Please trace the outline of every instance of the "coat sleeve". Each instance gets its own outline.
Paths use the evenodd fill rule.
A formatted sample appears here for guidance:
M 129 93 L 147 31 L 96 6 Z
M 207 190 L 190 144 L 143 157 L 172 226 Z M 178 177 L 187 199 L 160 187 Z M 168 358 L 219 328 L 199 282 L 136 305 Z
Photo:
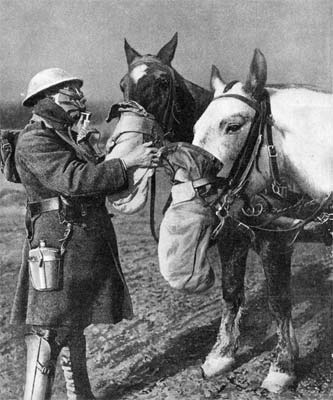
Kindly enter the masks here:
M 62 195 L 69 196 L 80 196 L 103 195 L 113 194 L 125 190 L 128 184 L 127 179 L 127 175 L 119 159 L 113 159 L 96 164 L 80 160 L 73 149 L 66 143 L 61 140 L 55 133 L 49 130 L 38 129 L 24 132 L 23 132 L 16 149 L 16 159 L 38 179 L 43 186 Z

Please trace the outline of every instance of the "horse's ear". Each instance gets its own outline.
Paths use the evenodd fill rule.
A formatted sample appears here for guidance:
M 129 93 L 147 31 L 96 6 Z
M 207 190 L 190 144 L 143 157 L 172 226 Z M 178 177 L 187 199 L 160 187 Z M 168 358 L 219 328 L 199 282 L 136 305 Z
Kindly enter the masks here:
M 261 96 L 263 90 L 266 83 L 267 77 L 267 65 L 266 60 L 263 54 L 259 49 L 255 49 L 253 58 L 251 63 L 250 70 L 247 80 L 244 86 L 245 92 L 249 93 L 253 97 L 257 99 Z
M 165 45 L 161 48 L 157 55 L 158 58 L 164 63 L 170 65 L 173 59 L 177 45 L 178 41 L 178 33 L 176 32 L 172 39 Z
M 224 91 L 224 89 L 226 85 L 222 79 L 221 76 L 219 69 L 214 65 L 212 65 L 211 74 L 210 84 L 211 88 L 215 93 L 215 95 L 217 95 Z
M 130 65 L 136 57 L 140 57 L 141 55 L 129 45 L 126 39 L 124 39 L 124 45 L 125 55 L 126 53 L 127 64 Z

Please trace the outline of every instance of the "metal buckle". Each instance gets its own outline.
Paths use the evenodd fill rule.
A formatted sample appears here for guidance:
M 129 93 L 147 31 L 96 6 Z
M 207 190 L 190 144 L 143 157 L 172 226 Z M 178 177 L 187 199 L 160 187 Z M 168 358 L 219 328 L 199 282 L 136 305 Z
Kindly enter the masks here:
M 50 365 L 47 362 L 44 366 L 40 361 L 37 361 L 37 367 L 40 372 L 44 375 L 49 375 L 51 371 Z
M 217 210 L 215 214 L 216 214 L 216 215 L 220 220 L 224 219 L 227 215 L 228 214 L 228 210 L 225 207 L 221 206 L 217 209 Z
M 271 186 L 272 188 L 273 193 L 277 195 L 282 198 L 286 198 L 287 196 L 288 191 L 288 187 L 286 186 L 280 185 L 278 182 L 274 181 Z
M 12 150 L 12 147 L 10 143 L 8 142 L 6 142 L 2 144 L 1 148 L 3 152 L 8 152 L 9 154 Z
M 266 119 L 266 123 L 272 126 L 273 126 L 275 122 L 273 117 L 271 113 L 270 115 L 267 115 Z
M 269 157 L 275 157 L 276 159 L 277 155 L 276 149 L 274 145 L 269 145 L 267 146 Z
M 333 213 L 327 213 L 325 212 L 321 214 L 322 215 L 317 216 L 316 220 L 321 224 L 324 224 L 328 222 L 329 221 L 333 221 Z
M 218 214 L 218 219 L 219 217 L 220 221 L 216 227 L 212 232 L 210 238 L 211 241 L 215 241 L 217 237 L 221 231 L 225 223 L 225 218 L 221 217 Z
M 229 212 L 231 202 L 227 201 L 230 200 L 227 193 L 223 198 L 223 202 L 218 204 L 217 207 L 217 209 L 215 213 L 218 218 L 220 219 L 225 218 L 228 214 L 228 210 Z

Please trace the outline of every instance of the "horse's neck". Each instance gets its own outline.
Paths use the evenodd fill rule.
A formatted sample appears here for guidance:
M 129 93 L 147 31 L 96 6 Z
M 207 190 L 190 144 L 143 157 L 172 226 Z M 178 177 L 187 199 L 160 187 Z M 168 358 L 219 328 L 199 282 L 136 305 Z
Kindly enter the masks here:
M 196 105 L 196 121 L 200 117 L 207 107 L 213 98 L 213 92 L 212 92 L 193 83 L 183 78 L 184 83 L 194 100 Z
M 173 127 L 175 141 L 183 141 L 191 143 L 193 139 L 193 127 L 196 122 L 208 105 L 212 97 L 212 93 L 205 89 L 186 80 L 176 72 L 176 77 L 178 90 L 177 97 L 176 117 L 177 123 L 175 123 Z
M 277 161 L 280 173 L 290 187 L 317 198 L 323 197 L 333 190 L 332 170 L 333 164 L 333 142 L 332 138 L 333 126 L 333 95 L 299 88 L 295 89 L 274 90 L 271 94 L 271 105 L 274 122 L 273 131 L 273 141 L 278 153 Z M 254 169 L 251 177 L 250 186 L 251 191 L 257 191 L 271 181 L 267 148 L 264 143 L 260 153 L 258 170 Z

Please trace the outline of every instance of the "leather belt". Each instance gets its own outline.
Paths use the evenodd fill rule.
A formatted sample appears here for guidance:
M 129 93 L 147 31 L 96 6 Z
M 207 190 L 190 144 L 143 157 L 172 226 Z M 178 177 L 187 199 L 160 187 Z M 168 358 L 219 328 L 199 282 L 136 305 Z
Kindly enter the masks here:
M 54 197 L 35 202 L 29 202 L 27 205 L 30 212 L 32 218 L 33 217 L 39 214 L 50 211 L 55 211 L 60 209 L 61 205 L 61 201 L 59 197 Z
M 63 215 L 71 220 L 79 218 L 84 217 L 93 209 L 99 208 L 105 204 L 105 198 L 101 197 L 92 198 L 90 197 L 78 199 L 67 198 L 63 198 L 60 196 L 46 199 L 36 202 L 28 202 L 27 206 L 30 212 L 31 218 L 35 216 L 46 212 L 62 210 Z

